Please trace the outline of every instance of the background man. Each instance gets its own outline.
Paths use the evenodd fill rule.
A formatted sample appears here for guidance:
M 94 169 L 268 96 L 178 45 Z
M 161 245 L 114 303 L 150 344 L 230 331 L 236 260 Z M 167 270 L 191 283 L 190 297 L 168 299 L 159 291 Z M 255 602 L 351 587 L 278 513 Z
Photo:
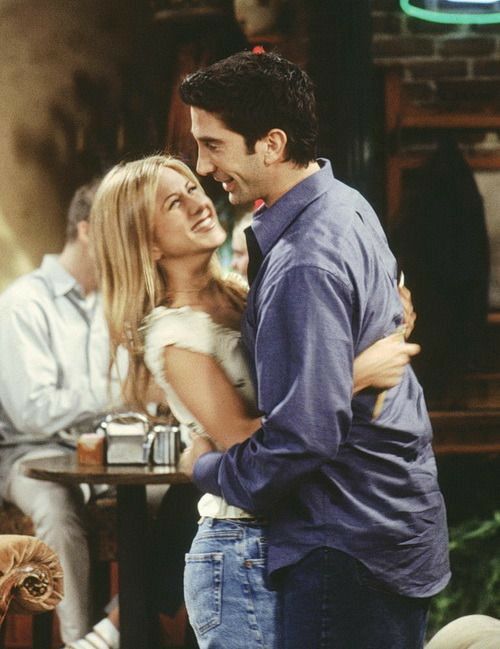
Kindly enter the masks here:
M 80 489 L 29 479 L 22 474 L 20 462 L 29 458 L 44 457 L 71 452 L 66 443 L 75 441 L 78 431 L 91 431 L 95 418 L 111 409 L 108 381 L 108 334 L 96 285 L 95 267 L 89 251 L 89 217 L 92 201 L 98 185 L 96 181 L 76 191 L 69 208 L 66 242 L 60 255 L 47 255 L 38 269 L 16 280 L 0 297 L 0 439 L 2 447 L 0 461 L 0 493 L 33 519 L 36 535 L 57 551 L 63 567 L 65 596 L 57 610 L 62 638 L 66 643 L 84 635 L 90 628 L 89 573 L 89 557 L 86 533 L 82 520 L 83 493 Z
M 236 272 L 241 275 L 244 279 L 247 279 L 248 257 L 248 252 L 245 234 L 245 229 L 250 226 L 253 218 L 253 213 L 245 213 L 233 228 L 231 241 L 232 253 L 230 266 L 231 270 Z
M 181 97 L 191 108 L 192 132 L 198 144 L 197 171 L 220 182 L 234 205 L 264 199 L 248 233 L 250 293 L 242 332 L 255 373 L 259 410 L 264 413 L 262 427 L 247 441 L 231 448 L 226 454 L 206 453 L 196 463 L 194 477 L 200 489 L 219 495 L 243 509 L 266 515 L 269 521 L 268 568 L 281 597 L 283 642 L 286 649 L 322 648 L 349 649 L 415 649 L 422 646 L 429 597 L 443 588 L 449 579 L 445 509 L 438 485 L 431 443 L 432 433 L 421 387 L 409 365 L 400 383 L 386 393 L 377 418 L 372 417 L 378 395 L 364 391 L 352 398 L 352 359 L 372 343 L 396 330 L 403 322 L 403 310 L 397 292 L 396 264 L 376 215 L 361 195 L 334 178 L 328 160 L 315 160 L 317 129 L 312 82 L 300 68 L 276 55 L 244 53 L 232 56 L 186 78 L 181 85 Z

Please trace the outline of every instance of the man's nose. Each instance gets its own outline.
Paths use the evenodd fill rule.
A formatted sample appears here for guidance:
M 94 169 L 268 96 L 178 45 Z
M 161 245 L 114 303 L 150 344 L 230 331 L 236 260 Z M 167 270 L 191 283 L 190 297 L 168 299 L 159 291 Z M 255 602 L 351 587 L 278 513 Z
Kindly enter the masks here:
M 199 149 L 198 154 L 196 168 L 197 173 L 201 175 L 205 176 L 215 171 L 215 167 L 210 160 L 208 155 Z

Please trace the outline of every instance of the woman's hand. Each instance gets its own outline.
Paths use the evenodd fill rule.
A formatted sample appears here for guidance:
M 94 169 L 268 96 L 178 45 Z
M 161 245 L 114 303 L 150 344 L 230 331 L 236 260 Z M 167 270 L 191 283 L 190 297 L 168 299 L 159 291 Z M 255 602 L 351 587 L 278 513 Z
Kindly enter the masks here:
M 194 436 L 190 445 L 182 452 L 179 462 L 179 470 L 184 473 L 189 477 L 192 478 L 194 467 L 198 458 L 207 453 L 216 450 L 216 448 L 212 441 L 207 437 L 198 436 Z
M 405 339 L 408 339 L 414 328 L 417 315 L 414 309 L 411 297 L 411 293 L 407 287 L 401 284 L 398 289 L 401 302 L 403 307 L 405 331 L 404 334 Z
M 368 387 L 380 389 L 387 389 L 393 387 L 399 383 L 403 375 L 406 365 L 410 362 L 412 357 L 419 353 L 421 349 L 419 345 L 405 342 L 403 333 L 399 331 L 378 341 L 368 348 L 355 358 L 353 366 L 353 395 Z

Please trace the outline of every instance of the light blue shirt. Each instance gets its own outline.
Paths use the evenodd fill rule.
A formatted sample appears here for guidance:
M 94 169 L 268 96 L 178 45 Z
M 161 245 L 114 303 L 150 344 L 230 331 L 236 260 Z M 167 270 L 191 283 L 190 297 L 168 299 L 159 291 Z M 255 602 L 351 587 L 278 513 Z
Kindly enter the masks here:
M 114 407 L 118 402 L 116 385 L 112 396 L 108 384 L 109 356 L 109 339 L 100 296 L 95 293 L 86 298 L 74 278 L 61 266 L 56 255 L 46 255 L 40 268 L 16 280 L 0 297 L 0 486 L 14 460 L 40 444 L 58 444 L 61 432 L 79 424 L 84 428 L 98 416 Z

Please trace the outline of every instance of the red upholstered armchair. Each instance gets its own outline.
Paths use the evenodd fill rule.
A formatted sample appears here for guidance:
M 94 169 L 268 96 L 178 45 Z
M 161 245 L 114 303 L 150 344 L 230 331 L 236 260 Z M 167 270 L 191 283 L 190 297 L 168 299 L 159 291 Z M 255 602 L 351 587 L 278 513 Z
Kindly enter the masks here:
M 56 555 L 45 543 L 31 536 L 19 535 L 0 535 L 0 628 L 8 611 L 20 613 L 36 613 L 52 610 L 63 597 L 63 578 L 62 569 Z

